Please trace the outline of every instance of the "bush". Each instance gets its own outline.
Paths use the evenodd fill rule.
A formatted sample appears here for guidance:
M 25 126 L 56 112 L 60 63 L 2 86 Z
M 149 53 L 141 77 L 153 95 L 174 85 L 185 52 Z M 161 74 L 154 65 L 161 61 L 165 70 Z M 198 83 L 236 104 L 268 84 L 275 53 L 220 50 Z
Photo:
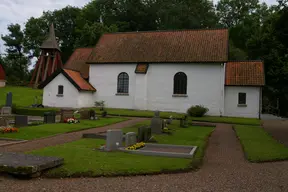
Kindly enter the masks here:
M 20 107 L 13 105 L 12 108 L 12 113 L 20 115 L 37 116 L 44 116 L 44 113 L 47 112 L 53 112 L 57 114 L 60 110 L 56 108 L 34 108 L 30 107 L 32 108 L 26 107 Z
M 192 106 L 187 110 L 187 114 L 193 117 L 203 117 L 209 110 L 210 109 L 203 107 L 205 106 L 199 105 L 195 105 L 197 106 Z

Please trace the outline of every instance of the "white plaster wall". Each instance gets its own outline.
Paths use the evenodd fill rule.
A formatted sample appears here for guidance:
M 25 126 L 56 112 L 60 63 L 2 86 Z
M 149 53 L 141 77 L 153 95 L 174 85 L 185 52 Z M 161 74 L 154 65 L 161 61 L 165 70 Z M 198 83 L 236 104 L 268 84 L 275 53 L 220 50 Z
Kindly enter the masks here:
M 84 91 L 80 91 L 82 92 L 79 92 L 78 103 L 78 108 L 89 107 L 94 107 L 94 101 L 93 92 Z
M 45 106 L 54 107 L 67 107 L 76 108 L 78 107 L 78 103 L 79 93 L 78 91 L 64 75 L 60 73 L 60 74 L 53 79 L 49 84 L 44 87 L 43 94 L 43 100 L 42 104 Z M 57 96 L 58 92 L 58 85 L 62 85 L 64 86 L 63 97 L 61 97 Z
M 224 95 L 224 65 L 218 64 L 160 64 L 150 64 L 146 75 L 140 74 L 135 74 L 135 70 L 136 64 L 92 64 L 90 67 L 90 83 L 98 90 L 95 94 L 95 100 L 105 100 L 107 107 L 116 108 L 141 109 L 184 112 L 192 105 L 196 105 L 201 104 L 209 108 L 208 115 L 220 115 L 220 113 L 224 111 L 224 103 L 223 99 Z M 185 72 L 188 78 L 187 91 L 188 97 L 172 97 L 173 93 L 173 79 L 175 74 L 180 71 Z M 117 91 L 117 78 L 119 73 L 126 72 L 129 76 L 129 96 L 121 96 L 115 95 Z
M 143 74 L 135 74 L 135 91 L 134 104 L 134 108 L 137 109 L 143 110 L 147 110 L 147 75 Z
M 224 105 L 223 101 L 224 91 L 224 65 L 218 64 L 179 64 L 153 64 L 149 66 L 148 81 L 148 88 L 147 92 L 148 98 L 148 109 L 151 110 L 174 111 L 177 112 L 186 112 L 189 107 L 193 105 L 203 105 L 209 109 L 208 115 L 214 115 L 218 116 L 222 112 L 224 111 Z M 184 72 L 187 76 L 187 97 L 173 97 L 173 81 L 174 75 L 178 72 Z
M 6 81 L 4 80 L 0 80 L 0 87 L 5 87 L 6 85 Z
M 94 95 L 94 101 L 99 101 L 104 100 L 106 107 L 113 108 L 120 108 L 133 109 L 134 107 L 135 84 L 135 66 L 137 65 L 131 64 L 90 64 L 89 79 L 90 83 L 95 87 L 97 91 Z M 117 81 L 118 75 L 122 72 L 126 72 L 129 76 L 129 95 L 115 95 L 117 92 Z
M 259 117 L 259 102 L 261 102 L 260 96 L 261 88 L 257 87 L 250 87 L 230 86 L 226 86 L 225 89 L 225 111 L 224 116 L 238 117 L 260 118 Z M 245 107 L 239 107 L 238 104 L 238 94 L 239 92 L 244 93 L 246 93 L 246 102 L 247 106 Z

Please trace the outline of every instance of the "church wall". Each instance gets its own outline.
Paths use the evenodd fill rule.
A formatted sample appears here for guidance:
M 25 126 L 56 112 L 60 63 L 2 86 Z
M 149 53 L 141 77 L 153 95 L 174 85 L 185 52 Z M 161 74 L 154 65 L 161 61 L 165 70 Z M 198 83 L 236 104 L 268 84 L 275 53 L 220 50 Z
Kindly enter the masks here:
M 147 74 L 135 74 L 135 70 L 136 64 L 92 64 L 90 67 L 90 83 L 98 90 L 94 95 L 95 102 L 96 101 L 104 100 L 107 107 L 114 108 L 118 108 L 167 111 L 184 112 L 192 105 L 203 105 L 209 108 L 208 115 L 224 115 L 224 65 L 218 64 L 150 64 Z M 173 95 L 173 83 L 174 75 L 178 72 L 184 72 L 187 76 L 187 95 L 184 97 L 179 97 L 179 95 Z M 129 95 L 117 95 L 117 77 L 122 72 L 126 72 L 129 76 Z
M 174 111 L 177 112 L 186 112 L 189 107 L 193 105 L 202 105 L 210 109 L 209 110 L 208 115 L 223 115 L 224 111 L 224 64 L 154 64 L 150 64 L 149 69 L 147 87 L 148 87 L 147 91 L 148 101 L 147 106 L 148 110 Z M 173 91 L 174 75 L 178 72 L 184 72 L 187 77 L 187 95 L 173 95 Z
M 54 78 L 51 82 L 44 87 L 43 94 L 43 100 L 42 104 L 45 106 L 54 107 L 63 107 L 76 108 L 78 107 L 78 103 L 79 93 L 78 91 L 73 85 L 64 75 L 60 73 L 59 75 Z M 63 95 L 58 95 L 58 86 L 62 84 L 64 88 Z
M 106 107 L 113 108 L 117 108 L 134 109 L 134 101 L 135 91 L 136 85 L 135 87 L 136 79 L 135 68 L 136 64 L 92 64 L 90 67 L 89 78 L 89 82 L 98 90 L 94 94 L 94 101 L 100 101 L 105 100 Z M 117 95 L 117 81 L 118 75 L 122 72 L 126 72 L 129 76 L 129 94 L 123 94 Z

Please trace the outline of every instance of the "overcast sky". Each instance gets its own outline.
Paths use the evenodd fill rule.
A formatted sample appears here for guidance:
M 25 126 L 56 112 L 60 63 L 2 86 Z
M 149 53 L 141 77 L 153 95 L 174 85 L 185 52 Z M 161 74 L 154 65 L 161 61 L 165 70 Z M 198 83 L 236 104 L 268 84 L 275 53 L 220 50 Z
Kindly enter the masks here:
M 7 25 L 11 23 L 18 23 L 24 26 L 25 22 L 31 17 L 37 17 L 41 16 L 42 12 L 45 11 L 51 10 L 52 11 L 56 9 L 60 9 L 68 5 L 81 7 L 88 3 L 91 0 L 0 0 L 0 34 L 6 34 L 7 32 Z M 260 0 L 261 2 L 265 2 L 270 5 L 272 4 L 276 4 L 276 0 Z M 3 53 L 4 48 L 2 40 L 0 40 L 0 53 Z M 219 0 L 213 0 L 216 2 Z

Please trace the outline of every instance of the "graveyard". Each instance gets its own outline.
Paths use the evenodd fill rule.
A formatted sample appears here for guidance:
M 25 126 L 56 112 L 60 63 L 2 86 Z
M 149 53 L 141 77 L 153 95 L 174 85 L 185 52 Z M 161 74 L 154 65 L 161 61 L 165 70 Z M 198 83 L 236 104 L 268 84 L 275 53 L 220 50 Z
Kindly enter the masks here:
M 173 134 L 152 134 L 157 143 L 153 142 L 154 145 L 159 144 L 168 144 L 177 146 L 181 145 L 190 146 L 197 146 L 197 150 L 195 151 L 194 155 L 188 158 L 171 157 L 155 155 L 148 155 L 127 153 L 116 149 L 118 147 L 107 144 L 109 138 L 84 138 L 80 140 L 56 146 L 53 146 L 29 152 L 29 154 L 45 156 L 56 156 L 64 159 L 64 164 L 61 166 L 47 171 L 43 174 L 48 177 L 79 177 L 84 176 L 88 177 L 107 176 L 132 175 L 150 174 L 169 173 L 186 171 L 196 169 L 200 167 L 209 135 L 214 129 L 214 127 L 205 127 L 188 125 L 187 127 L 180 127 L 180 120 L 174 120 L 168 127 L 173 130 Z M 149 126 L 152 122 L 148 120 L 137 124 L 131 127 L 127 127 L 123 129 L 123 133 L 134 131 L 137 135 L 139 137 L 138 129 L 144 126 Z M 127 148 L 125 136 L 123 136 L 123 140 L 122 147 Z M 149 141 L 144 143 L 148 146 Z M 105 151 L 105 147 L 110 148 Z M 75 149 L 78 152 L 75 154 Z M 121 129 L 119 132 L 122 133 Z

